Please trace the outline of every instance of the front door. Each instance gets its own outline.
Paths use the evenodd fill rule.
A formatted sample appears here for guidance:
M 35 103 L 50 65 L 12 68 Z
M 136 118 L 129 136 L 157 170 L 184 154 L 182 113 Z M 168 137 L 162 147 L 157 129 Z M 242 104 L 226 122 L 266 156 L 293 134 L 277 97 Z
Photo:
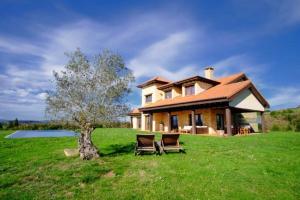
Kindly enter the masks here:
M 172 115 L 171 118 L 171 130 L 178 130 L 178 120 L 177 115 Z
M 224 115 L 222 114 L 217 114 L 216 116 L 217 130 L 224 130 Z

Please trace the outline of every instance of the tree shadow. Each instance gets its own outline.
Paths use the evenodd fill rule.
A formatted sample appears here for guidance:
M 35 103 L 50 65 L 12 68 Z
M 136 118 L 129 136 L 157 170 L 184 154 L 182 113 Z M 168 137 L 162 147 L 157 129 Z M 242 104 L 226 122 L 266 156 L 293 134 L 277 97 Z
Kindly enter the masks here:
M 126 144 L 113 144 L 105 148 L 105 152 L 110 152 L 108 153 L 100 153 L 100 156 L 106 157 L 111 157 L 120 155 L 129 154 L 131 153 L 134 154 L 135 143 L 133 142 Z

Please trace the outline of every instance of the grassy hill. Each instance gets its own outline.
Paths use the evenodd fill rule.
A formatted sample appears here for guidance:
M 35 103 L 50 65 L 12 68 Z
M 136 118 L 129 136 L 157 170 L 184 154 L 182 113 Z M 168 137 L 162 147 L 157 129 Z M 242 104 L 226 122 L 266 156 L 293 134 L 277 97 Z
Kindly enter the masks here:
M 161 156 L 152 155 L 134 156 L 133 151 L 136 131 L 129 129 L 95 129 L 93 136 L 94 144 L 101 149 L 101 158 L 90 161 L 83 161 L 78 158 L 66 158 L 63 153 L 63 148 L 76 148 L 78 139 L 72 137 L 54 138 L 41 138 L 7 139 L 3 138 L 12 131 L 0 131 L 0 199 L 100 199 L 235 199 L 300 199 L 300 134 L 291 132 L 273 132 L 248 136 L 226 137 L 228 138 L 187 135 L 181 135 L 180 140 L 186 150 L 186 154 L 174 153 L 165 154 Z M 160 139 L 162 135 L 156 134 L 156 140 Z
M 266 113 L 266 120 L 267 128 L 272 131 L 300 131 L 300 109 L 299 107 L 297 108 L 284 109 L 280 110 L 272 111 Z

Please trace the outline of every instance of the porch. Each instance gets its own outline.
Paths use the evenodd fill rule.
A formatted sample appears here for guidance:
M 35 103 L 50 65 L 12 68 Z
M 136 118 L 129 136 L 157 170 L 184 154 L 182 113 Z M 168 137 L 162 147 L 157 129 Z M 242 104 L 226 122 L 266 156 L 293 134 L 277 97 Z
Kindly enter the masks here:
M 152 110 L 152 112 L 143 112 L 142 117 L 142 122 L 144 119 L 144 126 L 142 129 L 151 131 L 164 132 L 168 133 L 170 132 L 194 134 L 227 135 L 233 135 L 237 134 L 244 133 L 264 132 L 264 119 L 263 112 L 252 110 L 241 109 L 228 106 L 224 107 L 213 106 L 208 108 L 199 108 L 195 107 L 189 108 L 180 108 L 169 110 Z M 253 116 L 250 119 L 249 116 Z

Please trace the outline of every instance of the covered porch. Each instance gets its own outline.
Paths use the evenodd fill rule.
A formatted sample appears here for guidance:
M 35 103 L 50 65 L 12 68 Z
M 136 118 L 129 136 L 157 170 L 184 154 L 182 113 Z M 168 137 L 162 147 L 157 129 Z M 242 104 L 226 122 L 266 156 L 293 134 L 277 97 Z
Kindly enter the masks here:
M 232 107 L 223 103 L 216 103 L 218 104 L 206 105 L 206 107 L 200 106 L 183 107 L 170 110 L 162 109 L 164 110 L 153 110 L 146 112 L 144 111 L 142 115 L 142 120 L 145 120 L 145 125 L 144 130 L 163 132 L 169 133 L 171 132 L 193 134 L 227 135 L 244 134 L 259 132 L 265 132 L 264 117 L 264 112 L 256 110 L 244 109 Z

